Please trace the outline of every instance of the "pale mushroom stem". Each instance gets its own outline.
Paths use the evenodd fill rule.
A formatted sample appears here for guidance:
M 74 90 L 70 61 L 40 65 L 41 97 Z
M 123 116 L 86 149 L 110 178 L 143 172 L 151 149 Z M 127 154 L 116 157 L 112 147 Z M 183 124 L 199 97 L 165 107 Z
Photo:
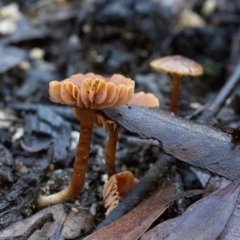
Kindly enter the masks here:
M 62 203 L 75 198 L 79 195 L 84 184 L 88 163 L 89 154 L 92 135 L 93 124 L 95 117 L 95 110 L 89 109 L 81 109 L 79 112 L 79 117 L 81 124 L 80 137 L 74 162 L 72 178 L 70 183 L 68 187 L 57 193 L 47 196 L 38 196 L 37 202 L 39 207 L 43 207 L 54 204 Z
M 109 136 L 107 148 L 106 157 L 106 161 L 108 177 L 112 177 L 111 176 L 116 173 L 115 164 L 115 156 L 117 145 L 118 129 L 116 126 L 116 129 L 111 129 L 109 132 Z
M 172 92 L 171 103 L 171 111 L 175 114 L 177 114 L 178 110 L 178 106 L 179 90 L 179 85 L 180 75 L 176 74 L 172 74 L 173 80 Z

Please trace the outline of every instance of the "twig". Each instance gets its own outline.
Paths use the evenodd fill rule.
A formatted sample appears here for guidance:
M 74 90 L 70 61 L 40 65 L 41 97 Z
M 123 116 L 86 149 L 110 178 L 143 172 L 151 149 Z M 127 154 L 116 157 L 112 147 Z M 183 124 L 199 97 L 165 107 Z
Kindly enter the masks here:
M 201 113 L 203 114 L 199 116 L 196 121 L 199 123 L 207 124 L 211 124 L 214 118 L 220 110 L 221 108 L 224 104 L 226 100 L 232 92 L 236 86 L 239 81 L 240 77 L 240 60 L 235 69 L 235 70 L 228 80 L 224 85 L 221 90 L 213 101 L 213 102 L 209 104 L 206 108 L 204 112 Z

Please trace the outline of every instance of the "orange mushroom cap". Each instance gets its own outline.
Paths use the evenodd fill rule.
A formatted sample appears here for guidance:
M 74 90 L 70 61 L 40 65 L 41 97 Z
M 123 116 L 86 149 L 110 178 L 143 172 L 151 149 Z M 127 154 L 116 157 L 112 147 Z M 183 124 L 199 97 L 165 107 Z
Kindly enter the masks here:
M 155 97 L 154 94 L 150 93 L 146 93 L 142 91 L 137 93 L 136 92 L 133 96 L 133 98 L 126 104 L 134 105 L 143 106 L 147 107 L 158 108 L 160 104 L 158 98 Z
M 50 82 L 49 87 L 49 93 L 52 99 L 56 102 L 63 104 L 69 105 L 80 108 L 101 109 L 108 107 L 119 106 L 128 102 L 133 97 L 134 91 L 135 82 L 129 78 L 125 78 L 125 77 L 119 74 L 114 74 L 109 78 L 105 78 L 102 76 L 91 73 L 83 74 L 79 73 L 72 76 L 71 77 L 60 82 L 58 81 L 54 81 Z
M 139 182 L 130 171 L 126 171 L 116 174 L 114 174 L 105 185 L 102 192 L 104 204 L 107 209 L 106 215 L 110 215 L 108 214 L 118 205 L 121 198 L 125 197 L 132 188 Z
M 187 58 L 180 55 L 174 55 L 172 56 L 168 56 L 157 59 L 154 60 L 150 62 L 150 66 L 157 71 L 162 72 L 166 72 L 172 74 L 184 75 L 191 76 L 197 76 L 202 74 L 203 70 L 202 66 L 193 60 Z
M 159 101 L 153 94 L 149 93 L 144 93 L 142 90 L 141 92 L 135 93 L 130 101 L 127 102 L 127 104 L 137 105 L 139 106 L 152 107 L 156 108 L 159 107 Z M 101 127 L 103 128 L 105 132 L 109 132 L 112 128 L 115 131 L 117 128 L 117 124 L 112 120 L 108 118 L 105 114 L 101 112 L 97 112 L 96 115 L 95 121 L 94 122 L 94 126 L 97 127 Z M 74 110 L 74 113 L 77 117 L 76 111 L 77 110 Z

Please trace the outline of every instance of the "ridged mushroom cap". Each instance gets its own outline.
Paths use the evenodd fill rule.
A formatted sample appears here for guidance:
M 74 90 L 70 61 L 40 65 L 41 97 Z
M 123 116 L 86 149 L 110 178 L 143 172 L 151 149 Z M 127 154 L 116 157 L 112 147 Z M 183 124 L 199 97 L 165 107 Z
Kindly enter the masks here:
M 133 97 L 127 104 L 149 107 L 158 108 L 160 104 L 159 105 L 159 101 L 153 94 L 149 93 L 144 93 L 142 90 L 141 92 L 135 93 L 133 96 Z M 103 128 L 105 132 L 109 132 L 110 130 L 114 130 L 114 132 L 117 128 L 117 124 L 114 121 L 107 117 L 104 113 L 100 112 L 97 112 L 96 115 L 94 123 L 95 128 L 96 127 L 101 127 Z M 76 112 L 76 110 L 73 111 Z
M 109 78 L 105 78 L 102 76 L 91 73 L 83 74 L 79 73 L 74 75 L 69 78 L 62 81 L 54 81 L 50 82 L 49 87 L 49 93 L 51 97 L 55 102 L 76 107 L 81 108 L 99 109 L 103 109 L 109 107 L 119 106 L 126 103 L 132 99 L 134 91 L 135 82 L 129 78 L 125 78 L 125 77 L 119 74 L 114 74 Z
M 116 174 L 114 174 L 105 185 L 102 192 L 104 204 L 107 209 L 106 215 L 110 215 L 109 214 L 119 203 L 120 199 L 127 195 L 128 192 L 138 183 L 138 179 L 134 178 L 134 176 L 130 171 L 127 171 Z
M 202 74 L 203 70 L 202 66 L 193 60 L 187 58 L 180 55 L 174 55 L 172 56 L 168 56 L 157 59 L 154 60 L 150 62 L 150 66 L 154 69 L 159 72 L 166 72 L 172 74 L 184 75 L 191 76 L 197 76 Z

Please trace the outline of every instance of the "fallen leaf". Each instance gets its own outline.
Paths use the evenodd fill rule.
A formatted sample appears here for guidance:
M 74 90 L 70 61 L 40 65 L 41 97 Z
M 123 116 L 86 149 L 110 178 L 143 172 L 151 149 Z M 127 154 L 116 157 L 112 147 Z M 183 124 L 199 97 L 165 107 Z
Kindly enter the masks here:
M 213 127 L 199 124 L 173 115 L 173 114 L 157 109 L 151 109 L 144 107 L 129 105 L 125 105 L 120 107 L 107 109 L 103 111 L 107 116 L 115 121 L 129 131 L 137 134 L 142 138 L 151 138 L 159 141 L 159 146 L 168 154 L 178 159 L 189 163 L 197 167 L 203 168 L 232 180 L 240 179 L 240 163 L 239 159 L 240 155 L 240 146 L 232 143 L 232 136 Z
M 219 236 L 217 240 L 239 240 L 240 238 L 240 223 L 240 197 L 239 197 L 236 204 L 232 214 L 228 222 L 220 236 Z
M 162 240 L 160 239 L 169 240 L 176 240 L 180 239 L 189 240 L 216 240 L 223 230 L 228 221 L 231 216 L 239 194 L 239 182 L 231 183 L 226 187 L 216 191 L 207 197 L 198 201 L 189 207 L 186 212 L 179 217 L 166 221 L 161 224 L 150 230 L 141 237 L 141 240 Z

